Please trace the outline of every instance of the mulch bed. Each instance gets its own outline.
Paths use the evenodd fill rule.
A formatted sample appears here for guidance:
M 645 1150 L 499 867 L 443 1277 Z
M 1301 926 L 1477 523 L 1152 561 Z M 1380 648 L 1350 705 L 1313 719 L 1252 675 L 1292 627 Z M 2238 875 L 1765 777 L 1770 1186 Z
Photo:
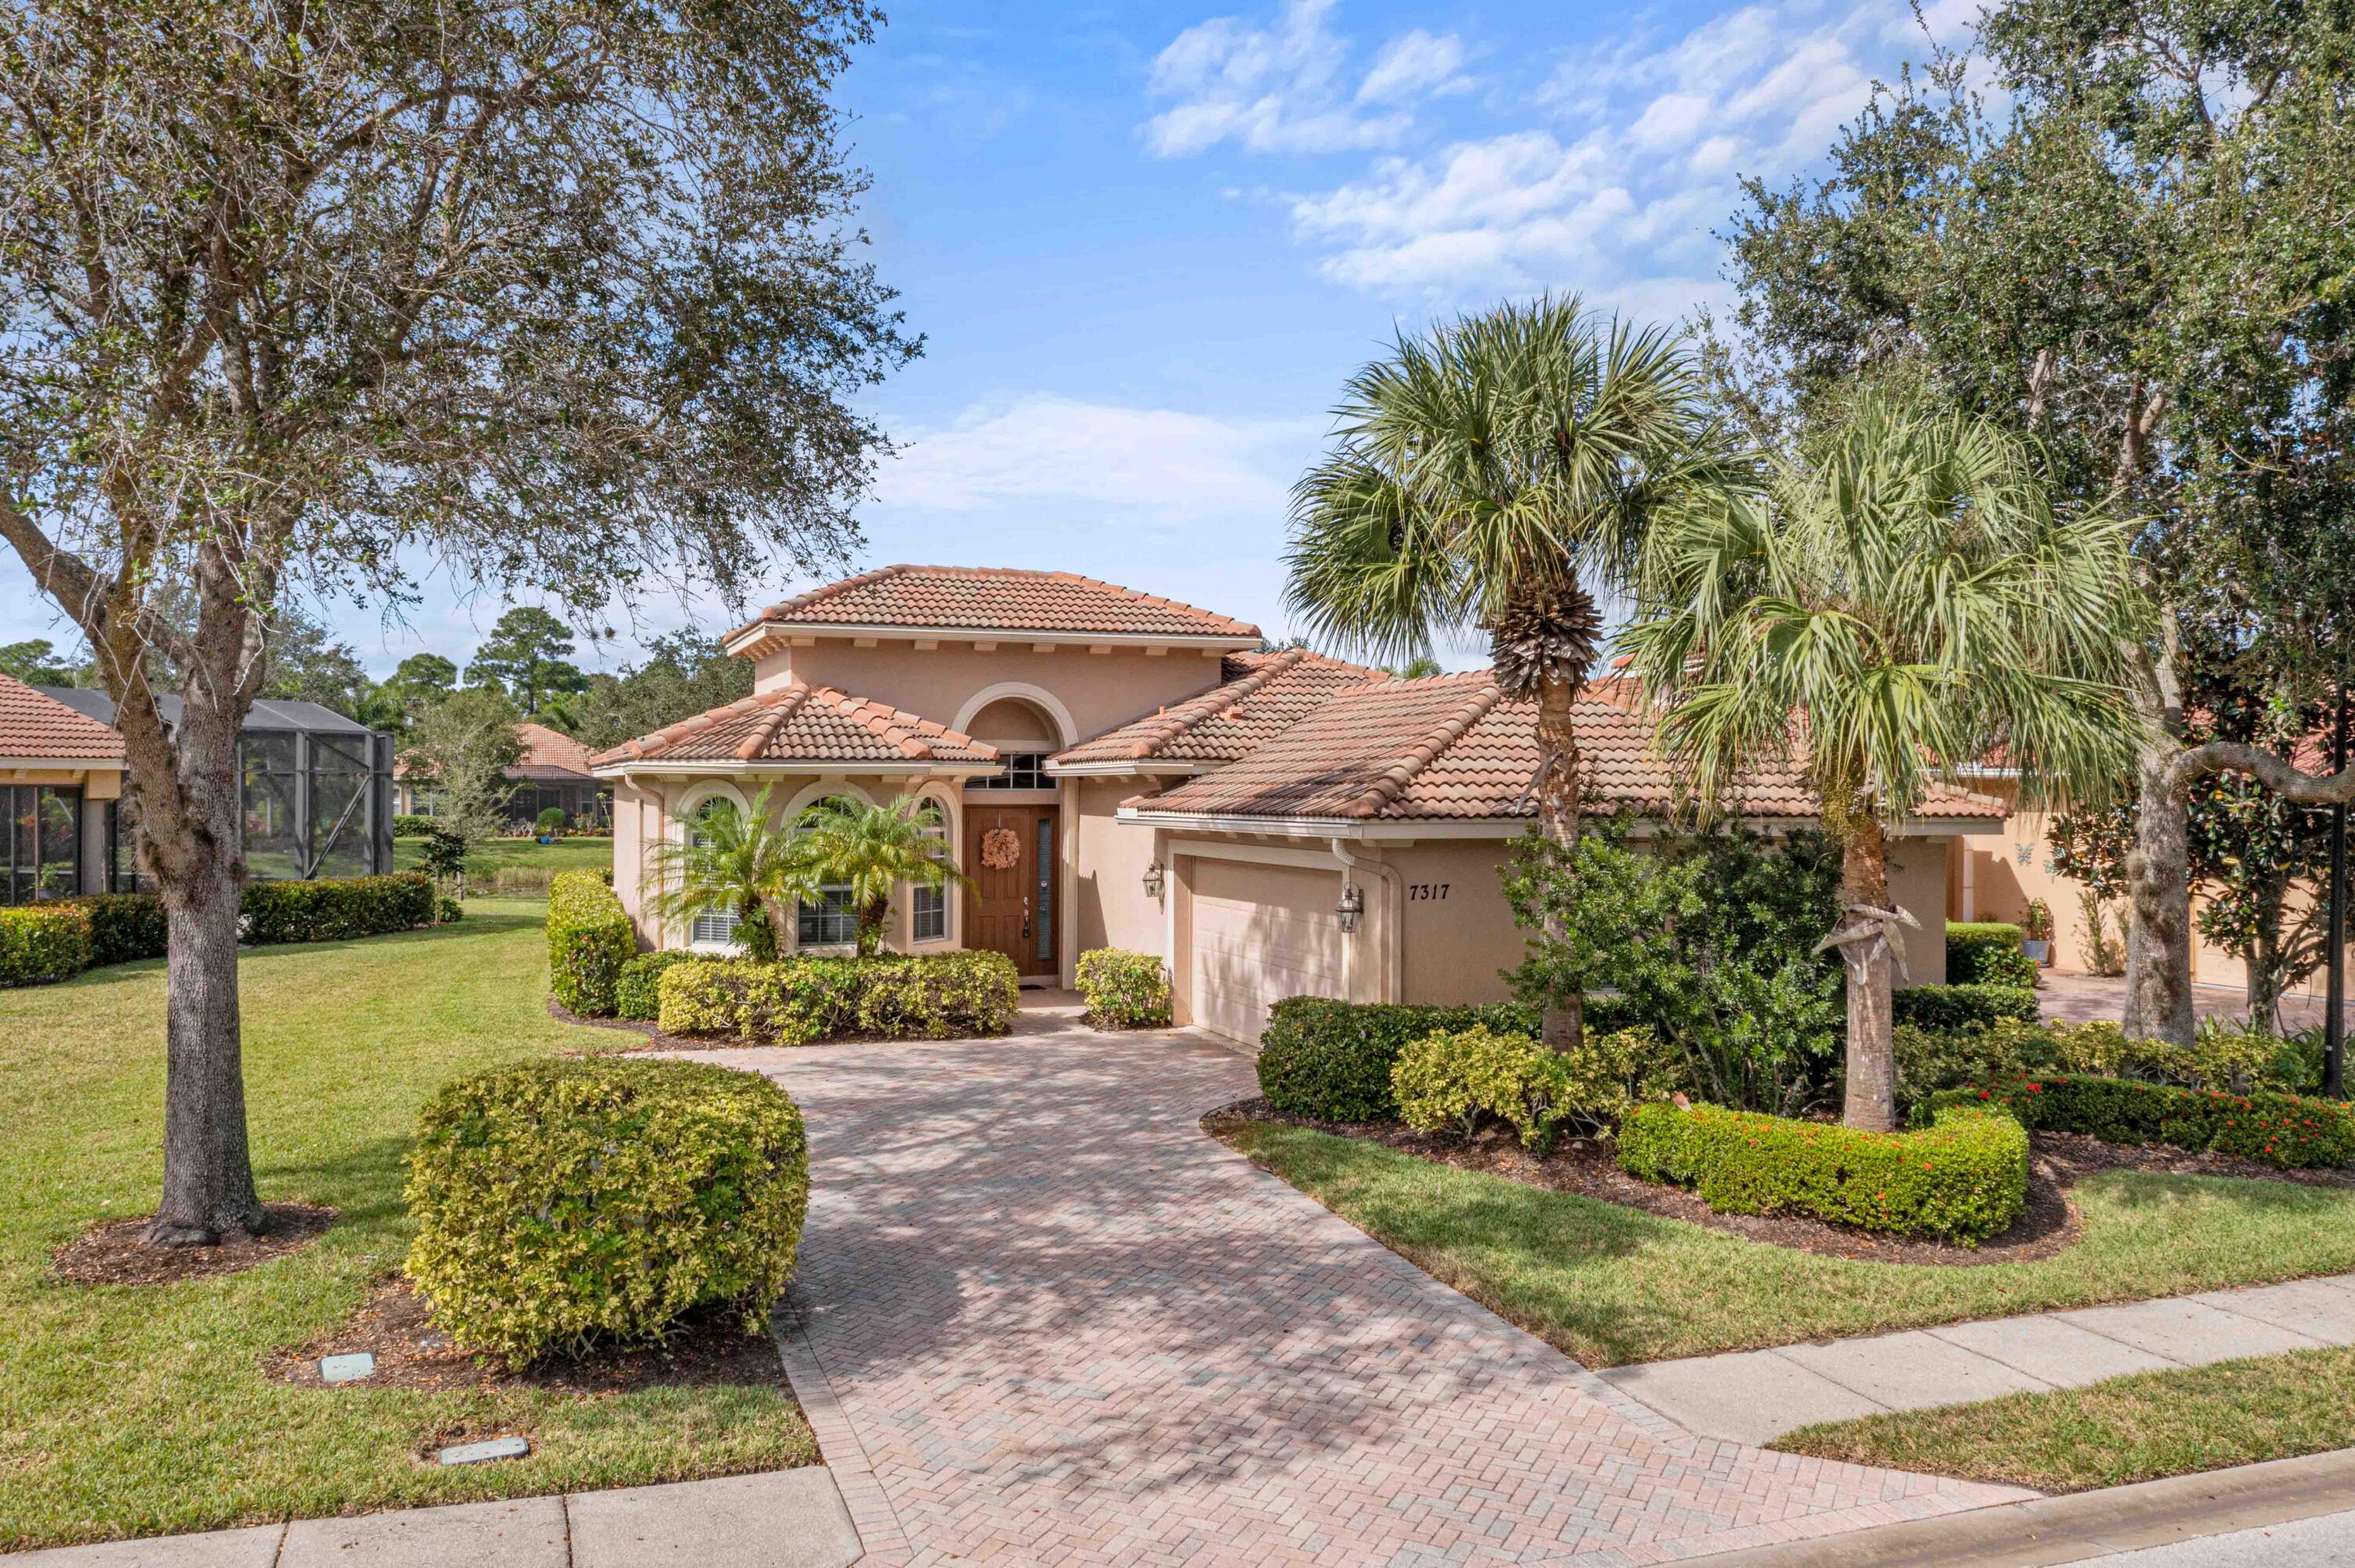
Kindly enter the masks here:
M 777 1346 L 765 1331 L 745 1332 L 740 1317 L 729 1312 L 692 1313 L 660 1344 L 600 1348 L 582 1357 L 551 1357 L 520 1372 L 460 1350 L 432 1321 L 430 1307 L 401 1279 L 380 1286 L 352 1317 L 330 1333 L 298 1351 L 282 1351 L 270 1359 L 265 1370 L 273 1380 L 295 1386 L 325 1388 L 317 1368 L 322 1356 L 365 1351 L 376 1356 L 376 1371 L 365 1380 L 336 1387 L 424 1390 L 531 1389 L 581 1395 L 607 1395 L 650 1388 L 706 1385 L 783 1386 L 785 1382 Z
M 2080 1239 L 2081 1220 L 2065 1190 L 2081 1180 L 2111 1170 L 2272 1181 L 2326 1187 L 2355 1187 L 2355 1170 L 2287 1171 L 2226 1155 L 2113 1144 L 2074 1134 L 2033 1132 L 2026 1206 L 2012 1228 L 1971 1248 L 1872 1232 L 1802 1216 L 1720 1214 L 1691 1192 L 1639 1181 L 1619 1169 L 1611 1144 L 1589 1139 L 1565 1140 L 1542 1160 L 1522 1149 L 1509 1129 L 1489 1127 L 1467 1142 L 1446 1134 L 1423 1134 L 1396 1123 L 1327 1124 L 1279 1111 L 1258 1097 L 1215 1110 L 1202 1119 L 1203 1129 L 1224 1142 L 1241 1123 L 1257 1121 L 1300 1127 L 1380 1144 L 1419 1158 L 1719 1229 L 1746 1239 L 1849 1260 L 1948 1266 L 1977 1266 L 2033 1261 L 2058 1255 Z
M 260 1234 L 229 1231 L 215 1245 L 155 1246 L 141 1239 L 150 1217 L 101 1223 L 52 1253 L 53 1272 L 61 1281 L 85 1285 L 153 1285 L 238 1273 L 297 1250 L 319 1237 L 338 1215 L 335 1209 L 296 1202 L 265 1204 L 265 1230 Z

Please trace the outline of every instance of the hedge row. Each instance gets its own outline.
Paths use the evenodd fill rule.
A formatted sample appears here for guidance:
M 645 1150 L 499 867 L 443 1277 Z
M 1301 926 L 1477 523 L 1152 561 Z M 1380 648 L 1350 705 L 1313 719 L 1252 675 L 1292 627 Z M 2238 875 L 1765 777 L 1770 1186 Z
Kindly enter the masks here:
M 1881 1133 L 1711 1107 L 1641 1106 L 1620 1126 L 1618 1161 L 1633 1176 L 1691 1188 L 1716 1212 L 1730 1213 L 1796 1213 L 1869 1229 L 1920 1234 L 1970 1246 L 2011 1226 L 2025 1205 L 2029 1141 L 2022 1123 L 1982 1107 L 1944 1106 L 1926 1128 L 1904 1133 Z
M 1999 1106 L 2030 1128 L 2083 1134 L 2111 1142 L 2134 1145 L 2161 1144 L 2194 1151 L 2214 1150 L 2286 1169 L 2335 1167 L 2355 1160 L 2355 1113 L 2340 1102 L 2274 1092 L 2242 1094 L 2116 1078 L 2062 1075 L 2017 1078 L 1947 1090 L 1931 1096 L 1919 1116 L 1955 1107 Z
M 88 895 L 0 911 L 7 929 L 0 934 L 0 987 L 68 979 L 90 968 L 166 956 L 168 922 L 159 896 L 144 893 L 114 893 Z M 255 946 L 351 939 L 432 925 L 443 916 L 431 879 L 418 872 L 355 878 L 251 882 L 243 889 L 240 940 Z M 81 961 L 61 968 L 78 954 Z
M 1273 1107 L 1289 1114 L 1337 1123 L 1398 1120 L 1399 1108 L 1391 1086 L 1392 1069 L 1401 1051 L 1411 1042 L 1436 1033 L 1459 1033 L 1476 1028 L 1534 1038 L 1540 1032 L 1540 1010 L 1518 1002 L 1460 1006 L 1356 1002 L 1297 996 L 1275 1003 L 1261 1039 L 1257 1067 L 1262 1094 Z M 1584 1026 L 1588 1032 L 1608 1033 L 1644 1024 L 1630 1003 L 1614 994 L 1587 998 Z
M 637 954 L 623 965 L 615 983 L 615 1017 L 628 1021 L 652 1022 L 659 1018 L 661 976 L 670 968 L 681 962 L 700 961 L 701 956 L 685 949 L 663 949 Z
M 447 1084 L 426 1107 L 408 1166 L 407 1198 L 419 1224 L 406 1269 L 459 1346 L 523 1362 L 603 1340 L 658 1339 L 682 1314 L 703 1305 L 735 1308 L 748 1331 L 761 1328 L 793 1272 L 808 1193 L 805 1130 L 792 1098 L 765 1077 L 700 1064 L 645 1060 L 554 1059 L 480 1074 Z
M 595 871 L 573 870 L 559 874 L 549 882 L 547 931 L 551 990 L 559 1004 L 579 1017 L 612 1017 L 618 1008 L 617 987 L 622 969 L 637 953 L 635 931 L 617 895 Z
M 1009 1033 L 1018 1003 L 1018 978 L 1011 959 L 995 951 L 961 951 L 919 957 L 791 958 L 771 963 L 732 959 L 695 959 L 666 967 L 659 978 L 659 1026 L 666 1033 L 724 1035 L 784 1044 L 803 1044 L 837 1037 L 939 1038 Z
M 1099 1029 L 1167 1027 L 1172 1021 L 1171 982 L 1167 968 L 1157 955 L 1108 948 L 1082 953 L 1075 969 L 1075 985 L 1086 1001 L 1086 1022 Z
M 1948 922 L 1945 928 L 1946 979 L 1951 985 L 1993 984 L 2034 988 L 2038 978 L 2037 967 L 2022 948 L 2023 931 L 2018 925 L 1999 922 Z
M 2028 986 L 1984 982 L 1913 987 L 1898 990 L 1892 996 L 1894 1022 L 1941 1032 L 1990 1028 L 2005 1018 L 2033 1024 L 2039 1018 L 2039 1003 L 2034 991 Z

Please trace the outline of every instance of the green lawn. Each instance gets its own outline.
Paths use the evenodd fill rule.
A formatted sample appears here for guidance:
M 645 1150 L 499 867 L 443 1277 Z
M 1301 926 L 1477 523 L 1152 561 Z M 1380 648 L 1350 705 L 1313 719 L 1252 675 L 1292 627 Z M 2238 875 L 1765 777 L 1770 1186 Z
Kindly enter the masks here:
M 2073 1390 L 2015 1395 L 1975 1404 L 1882 1415 L 1799 1429 L 1769 1446 L 1791 1452 L 2030 1487 L 2043 1491 L 2075 1491 L 2355 1446 L 2355 1350 L 2336 1347 L 2135 1375 Z
M 343 1219 L 312 1247 L 238 1276 L 159 1287 L 69 1287 L 48 1277 L 48 1252 L 94 1221 L 152 1209 L 160 1176 L 162 963 L 113 967 L 57 987 L 0 991 L 0 1551 L 384 1507 L 647 1482 L 813 1462 L 815 1446 L 796 1408 L 782 1390 L 737 1388 L 661 1390 L 591 1400 L 527 1393 L 300 1390 L 266 1381 L 261 1366 L 272 1349 L 301 1345 L 340 1321 L 400 1262 L 408 1239 L 399 1163 L 421 1100 L 450 1075 L 564 1047 L 607 1045 L 604 1033 L 558 1024 L 545 1014 L 544 904 L 476 899 L 461 925 L 357 942 L 257 949 L 241 964 L 252 1138 L 262 1197 L 332 1203 Z M 512 1431 L 531 1435 L 537 1452 L 523 1462 L 445 1472 L 418 1462 L 413 1452 L 449 1434 Z
M 480 844 L 467 856 L 468 875 L 491 875 L 503 866 L 543 868 L 551 874 L 572 869 L 605 869 L 613 865 L 613 840 L 608 837 L 567 837 L 544 845 L 530 838 L 489 840 Z M 397 838 L 394 842 L 395 870 L 419 869 L 425 841 L 421 838 Z
M 1902 1266 L 1833 1259 L 1743 1239 L 1721 1231 L 1418 1159 L 1377 1144 L 1286 1126 L 1249 1122 L 1230 1136 L 1240 1150 L 1433 1275 L 1593 1367 L 2333 1273 L 2355 1268 L 2355 1192 L 2272 1182 L 2106 1172 L 2073 1189 L 2085 1224 L 2081 1242 L 2060 1255 L 2036 1262 L 1977 1266 Z

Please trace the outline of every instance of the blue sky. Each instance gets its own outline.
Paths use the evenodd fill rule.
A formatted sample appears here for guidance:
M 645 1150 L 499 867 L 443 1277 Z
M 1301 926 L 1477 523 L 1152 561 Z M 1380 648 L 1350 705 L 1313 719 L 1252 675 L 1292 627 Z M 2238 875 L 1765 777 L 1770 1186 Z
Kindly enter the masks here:
M 1338 383 L 1401 325 L 1548 287 L 1657 321 L 1723 298 L 1719 242 L 1742 174 L 1785 180 L 1809 168 L 1879 78 L 1962 33 L 1974 5 L 1934 0 L 1922 20 L 1896 0 L 1790 0 L 1738 6 L 1380 4 L 1307 0 L 1045 6 L 970 0 L 886 0 L 890 21 L 839 84 L 848 142 L 875 181 L 863 210 L 878 264 L 928 350 L 870 400 L 900 448 L 862 510 L 868 567 L 900 560 L 1068 568 L 1209 606 L 1280 632 L 1284 492 L 1321 444 Z M 435 583 L 402 627 L 363 607 L 331 606 L 330 619 L 378 674 L 420 649 L 463 656 L 503 607 Z M 634 658 L 639 634 L 725 620 L 723 609 L 673 593 L 613 612 L 622 635 L 588 657 L 607 668 Z M 0 572 L 0 641 L 54 633 L 12 560 Z M 803 587 L 780 573 L 770 599 Z

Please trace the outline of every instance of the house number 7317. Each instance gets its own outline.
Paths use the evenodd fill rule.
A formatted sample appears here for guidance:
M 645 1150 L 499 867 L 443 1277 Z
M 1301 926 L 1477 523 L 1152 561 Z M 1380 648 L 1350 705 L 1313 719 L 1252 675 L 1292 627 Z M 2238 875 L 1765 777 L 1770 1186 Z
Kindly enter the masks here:
M 1448 883 L 1409 884 L 1408 891 L 1410 901 L 1444 901 L 1447 898 L 1450 886 Z

